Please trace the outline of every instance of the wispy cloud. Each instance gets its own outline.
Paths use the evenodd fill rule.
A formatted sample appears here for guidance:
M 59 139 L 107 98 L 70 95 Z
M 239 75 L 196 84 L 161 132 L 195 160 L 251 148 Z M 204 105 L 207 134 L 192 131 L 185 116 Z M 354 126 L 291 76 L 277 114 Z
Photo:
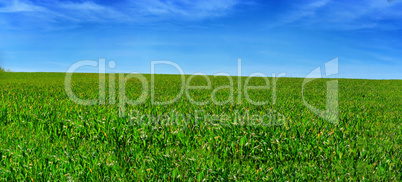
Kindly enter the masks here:
M 71 2 L 59 3 L 58 5 L 53 7 L 53 9 L 58 9 L 58 15 L 65 15 L 57 18 L 61 18 L 68 16 L 72 20 L 76 22 L 108 22 L 106 21 L 115 22 L 123 22 L 132 21 L 133 19 L 128 15 L 118 11 L 115 8 L 103 6 L 90 1 L 83 2 L 75 3 Z
M 59 4 L 58 6 L 67 9 L 77 10 L 84 11 L 102 11 L 106 9 L 106 8 L 93 2 L 90 2 L 89 1 L 85 2 L 75 3 L 71 2 L 67 2 Z
M 119 4 L 115 6 L 105 6 L 92 1 L 84 1 L 78 2 L 66 1 L 48 3 L 44 1 L 37 2 L 35 3 L 23 0 L 6 1 L 0 2 L 0 21 L 7 22 L 19 21 L 18 26 L 26 24 L 28 28 L 37 25 L 39 27 L 52 27 L 58 29 L 62 26 L 65 27 L 74 27 L 74 25 L 81 23 L 138 23 L 171 19 L 178 20 L 196 20 L 227 15 L 239 2 L 236 0 L 208 0 L 200 1 L 178 0 L 179 1 L 145 0 L 131 1 L 126 4 Z M 34 25 L 28 20 L 34 18 L 37 23 Z M 20 15 L 19 19 L 14 19 L 18 12 Z M 17 27 L 10 27 L 13 29 L 19 28 Z M 27 18 L 21 18 L 25 16 Z M 1 23 L 6 25 L 6 23 Z
M 234 0 L 222 0 L 220 1 L 214 0 L 192 1 L 186 0 L 170 1 L 154 0 L 141 0 L 137 1 L 134 1 L 133 6 L 134 10 L 137 10 L 140 15 L 145 16 L 158 16 L 162 15 L 168 18 L 173 18 L 178 17 L 188 19 L 195 19 L 211 17 L 222 16 L 227 14 L 233 7 L 239 3 L 238 1 Z
M 5 6 L 0 8 L 0 13 L 8 13 L 25 12 L 43 11 L 44 11 L 44 8 L 40 7 L 28 2 L 22 2 L 18 0 L 14 0 L 10 2 L 7 2 Z
M 370 53 L 370 55 L 382 65 L 386 64 L 387 65 L 398 65 L 400 64 L 402 59 L 394 57 L 387 55 L 383 55 L 376 53 Z
M 312 26 L 327 29 L 343 30 L 364 29 L 376 28 L 385 29 L 400 29 L 402 24 L 396 25 L 394 23 L 388 23 L 389 20 L 400 20 L 402 17 L 402 11 L 399 10 L 402 8 L 402 1 L 395 1 L 389 2 L 385 0 L 364 0 L 353 3 L 349 3 L 344 1 L 324 0 L 318 0 L 308 3 L 294 3 L 291 9 L 273 23 L 270 24 L 270 27 L 274 27 L 286 25 L 307 26 Z
M 76 27 L 81 23 L 125 22 L 132 21 L 133 19 L 129 16 L 114 9 L 116 8 L 103 6 L 91 1 L 77 2 L 63 2 L 53 3 L 42 2 L 34 4 L 31 2 L 20 0 L 15 0 L 13 1 L 0 3 L 4 5 L 0 9 L 0 23 L 7 26 L 2 28 L 13 29 L 27 29 L 38 28 L 46 30 L 51 30 L 68 29 Z
M 290 8 L 289 12 L 284 13 L 282 17 L 281 15 L 277 20 L 272 23 L 269 24 L 269 27 L 275 27 L 294 23 L 300 20 L 306 19 L 307 18 L 316 17 L 316 15 L 317 11 L 327 5 L 330 1 L 331 0 L 317 0 L 319 1 L 314 1 L 307 4 L 303 3 L 292 3 L 292 5 Z

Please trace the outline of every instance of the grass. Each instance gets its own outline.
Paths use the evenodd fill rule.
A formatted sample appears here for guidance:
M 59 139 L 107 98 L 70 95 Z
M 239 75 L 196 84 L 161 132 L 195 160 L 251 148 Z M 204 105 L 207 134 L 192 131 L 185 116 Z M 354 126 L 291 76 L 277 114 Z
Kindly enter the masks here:
M 184 95 L 177 101 L 167 105 L 153 105 L 150 95 L 140 105 L 119 105 L 120 98 L 117 74 L 114 101 L 109 96 L 110 90 L 106 89 L 106 103 L 93 105 L 80 105 L 73 102 L 67 97 L 64 86 L 65 73 L 12 73 L 0 73 L 0 181 L 53 181 L 57 180 L 126 181 L 173 180 L 183 181 L 272 180 L 278 181 L 297 180 L 322 180 L 341 181 L 345 180 L 402 181 L 402 130 L 401 126 L 402 104 L 402 80 L 375 80 L 339 79 L 339 122 L 335 125 L 313 114 L 303 103 L 301 87 L 303 78 L 279 78 L 276 84 L 276 100 L 274 105 L 272 98 L 272 87 L 268 90 L 255 90 L 249 91 L 250 98 L 255 101 L 270 101 L 262 106 L 254 105 L 247 101 L 242 91 L 242 99 L 238 101 L 237 78 L 233 76 L 233 102 L 219 105 L 213 103 L 226 101 L 231 95 L 231 88 L 223 88 L 213 94 L 212 89 L 231 83 L 227 77 L 210 77 L 212 90 L 191 90 L 188 94 L 196 101 L 209 103 L 201 106 L 193 104 Z M 180 90 L 180 75 L 155 75 L 155 101 L 166 101 L 175 97 Z M 73 74 L 73 91 L 80 98 L 98 98 L 98 93 L 99 74 Z M 309 83 L 305 89 L 305 99 L 312 105 L 320 109 L 325 109 L 326 89 L 326 79 L 318 79 Z M 140 97 L 142 85 L 137 79 L 127 81 L 125 93 L 129 99 L 135 100 Z M 196 76 L 189 85 L 207 85 L 204 77 Z M 262 85 L 264 80 L 260 78 L 252 78 L 249 85 Z M 251 117 L 266 114 L 272 118 L 260 120 Z M 121 106 L 127 109 L 123 118 L 120 114 Z M 147 80 L 151 80 L 150 75 L 144 75 Z M 200 117 L 196 121 L 195 112 Z M 243 85 L 246 78 L 242 78 Z M 271 119 L 276 117 L 282 120 Z M 212 101 L 211 94 L 215 96 Z

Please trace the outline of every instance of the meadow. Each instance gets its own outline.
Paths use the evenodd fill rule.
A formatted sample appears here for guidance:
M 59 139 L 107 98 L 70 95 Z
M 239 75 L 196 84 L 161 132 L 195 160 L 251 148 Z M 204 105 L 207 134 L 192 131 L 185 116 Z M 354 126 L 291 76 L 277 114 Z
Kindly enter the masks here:
M 302 103 L 302 78 L 279 78 L 276 83 L 276 92 L 272 92 L 274 81 L 270 78 L 271 87 L 266 90 L 249 90 L 249 99 L 258 102 L 268 102 L 260 105 L 250 103 L 242 89 L 239 94 L 237 77 L 232 77 L 232 87 L 221 87 L 230 84 L 230 78 L 209 76 L 212 89 L 193 89 L 171 104 L 159 105 L 152 101 L 150 92 L 154 92 L 154 101 L 167 101 L 173 99 L 180 91 L 180 75 L 155 75 L 155 87 L 148 85 L 149 93 L 143 102 L 137 104 L 121 103 L 118 74 L 114 75 L 115 88 L 110 89 L 110 75 L 106 75 L 105 101 L 91 105 L 83 105 L 73 102 L 65 92 L 65 73 L 11 73 L 0 73 L 0 181 L 111 181 L 147 181 L 151 180 L 196 181 L 267 180 L 271 181 L 320 180 L 342 181 L 346 180 L 389 181 L 402 181 L 402 80 L 338 79 L 339 114 L 337 123 L 332 123 L 320 118 Z M 72 77 L 72 89 L 75 95 L 82 99 L 99 99 L 99 75 L 91 73 L 75 73 Z M 326 82 L 331 79 L 317 79 L 307 84 L 304 90 L 305 99 L 316 108 L 325 109 L 326 99 Z M 124 92 L 126 99 L 136 100 L 141 97 L 142 84 L 136 78 L 126 82 Z M 208 84 L 203 76 L 195 76 L 188 84 L 195 86 L 204 86 Z M 264 78 L 251 78 L 248 85 L 264 85 Z M 241 77 L 241 86 L 246 81 L 247 77 Z M 143 75 L 147 80 L 151 80 L 151 75 Z M 213 88 L 220 88 L 214 93 Z M 126 112 L 121 113 L 122 106 Z M 189 100 L 186 94 L 194 100 Z

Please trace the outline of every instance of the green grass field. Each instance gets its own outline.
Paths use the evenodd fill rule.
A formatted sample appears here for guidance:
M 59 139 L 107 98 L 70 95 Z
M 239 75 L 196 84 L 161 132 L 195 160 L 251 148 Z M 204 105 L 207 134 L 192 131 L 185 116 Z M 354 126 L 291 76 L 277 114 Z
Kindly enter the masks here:
M 110 90 L 106 87 L 105 103 L 90 105 L 77 104 L 67 97 L 64 85 L 66 73 L 0 73 L 0 181 L 53 181 L 60 180 L 123 181 L 174 180 L 182 181 L 273 180 L 277 181 L 310 180 L 329 180 L 333 181 L 354 180 L 383 181 L 402 181 L 402 80 L 376 80 L 338 79 L 339 89 L 339 122 L 334 124 L 317 116 L 302 103 L 302 78 L 279 78 L 276 83 L 276 102 L 272 101 L 273 78 L 269 78 L 271 86 L 268 90 L 249 90 L 249 97 L 254 101 L 269 101 L 261 106 L 249 103 L 242 90 L 241 100 L 238 100 L 238 78 L 233 76 L 233 89 L 223 87 L 216 92 L 212 90 L 230 84 L 230 78 L 210 76 L 212 89 L 192 90 L 187 94 L 195 101 L 188 100 L 185 94 L 178 100 L 168 105 L 157 105 L 151 101 L 151 84 L 145 101 L 137 105 L 121 104 L 118 76 L 116 73 L 114 96 L 109 98 Z M 99 97 L 99 74 L 75 74 L 71 77 L 74 94 L 83 99 L 94 99 Z M 155 75 L 154 101 L 169 101 L 180 92 L 180 75 Z M 307 84 L 304 91 L 305 99 L 312 105 L 320 109 L 325 109 L 326 100 L 326 79 L 318 79 Z M 138 80 L 132 79 L 126 83 L 125 93 L 129 99 L 134 100 L 141 96 L 142 85 Z M 205 77 L 197 76 L 192 79 L 189 85 L 207 85 Z M 265 83 L 262 78 L 252 78 L 249 85 L 261 85 Z M 262 121 L 252 116 L 268 115 Z M 193 102 L 210 102 L 203 105 L 197 105 Z M 121 106 L 125 107 L 125 114 L 121 114 Z M 233 102 L 223 103 L 232 97 Z M 144 75 L 149 82 L 151 75 Z M 107 74 L 106 85 L 110 85 Z M 245 76 L 241 84 L 245 82 Z

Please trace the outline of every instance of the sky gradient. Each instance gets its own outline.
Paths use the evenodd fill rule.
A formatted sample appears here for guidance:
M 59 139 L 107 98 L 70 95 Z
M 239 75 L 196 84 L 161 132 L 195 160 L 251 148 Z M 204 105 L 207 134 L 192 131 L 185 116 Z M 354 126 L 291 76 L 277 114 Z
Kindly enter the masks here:
M 120 2 L 105 0 L 69 1 L 13 0 L 0 0 L 0 66 L 16 72 L 66 72 L 71 65 L 81 60 L 96 60 L 104 57 L 107 62 L 112 60 L 116 62 L 116 67 L 107 72 L 131 72 L 150 73 L 152 60 L 168 60 L 177 63 L 187 75 L 199 72 L 210 74 L 221 72 L 237 75 L 237 59 L 242 58 L 242 75 L 246 76 L 257 71 L 269 75 L 283 73 L 290 77 L 304 77 L 318 66 L 323 67 L 326 62 L 338 57 L 339 61 L 339 73 L 334 78 L 402 79 L 402 0 L 364 0 L 360 1 L 332 0 L 296 1 L 291 0 L 277 1 L 268 1 L 206 0 L 198 1 L 180 0 L 176 1 L 162 0 L 124 0 Z M 175 69 L 167 65 L 160 65 L 155 68 L 157 73 L 179 73 Z M 96 68 L 84 67 L 78 71 L 89 72 L 97 72 Z

